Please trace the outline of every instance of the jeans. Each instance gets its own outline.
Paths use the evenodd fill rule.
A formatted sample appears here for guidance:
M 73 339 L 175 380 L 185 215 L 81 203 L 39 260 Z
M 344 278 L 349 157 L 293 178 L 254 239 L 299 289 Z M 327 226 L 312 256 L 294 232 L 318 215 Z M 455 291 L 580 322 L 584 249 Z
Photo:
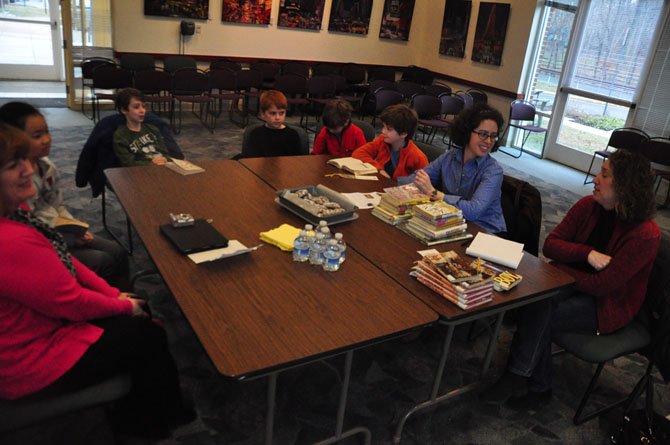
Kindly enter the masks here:
M 518 310 L 517 328 L 512 343 L 508 367 L 510 372 L 525 377 L 529 377 L 529 390 L 539 392 L 551 390 L 553 377 L 551 346 L 552 337 L 555 333 L 567 331 L 595 334 L 598 328 L 596 303 L 593 296 L 579 293 L 574 293 L 569 295 L 551 299 L 546 299 L 536 303 L 522 307 Z

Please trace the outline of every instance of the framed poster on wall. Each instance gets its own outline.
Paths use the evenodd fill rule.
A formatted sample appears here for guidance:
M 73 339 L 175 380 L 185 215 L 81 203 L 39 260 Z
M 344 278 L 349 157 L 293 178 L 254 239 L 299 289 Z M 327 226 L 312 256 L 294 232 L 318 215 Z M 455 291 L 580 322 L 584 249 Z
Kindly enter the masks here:
M 278 26 L 290 28 L 303 29 L 320 30 L 321 28 L 325 0 L 280 0 L 279 15 Z
M 407 41 L 409 37 L 415 2 L 415 0 L 385 0 L 380 31 L 380 38 L 394 40 Z
M 164 16 L 208 20 L 208 6 L 209 0 L 144 0 L 144 15 Z
M 261 24 L 266 25 L 270 23 L 270 17 L 272 6 L 272 0 L 222 0 L 222 21 L 226 22 L 246 24 Z
M 331 10 L 328 30 L 333 31 L 357 34 L 367 34 L 369 29 L 369 25 L 372 6 L 372 0 L 333 0 Z
M 444 55 L 463 58 L 465 54 L 465 48 L 470 19 L 472 3 L 470 0 L 447 0 L 445 5 L 439 50 L 439 53 Z
M 482 2 L 480 3 L 478 20 L 477 21 L 473 51 L 471 59 L 477 62 L 500 66 L 501 62 L 509 16 L 510 8 L 510 4 Z

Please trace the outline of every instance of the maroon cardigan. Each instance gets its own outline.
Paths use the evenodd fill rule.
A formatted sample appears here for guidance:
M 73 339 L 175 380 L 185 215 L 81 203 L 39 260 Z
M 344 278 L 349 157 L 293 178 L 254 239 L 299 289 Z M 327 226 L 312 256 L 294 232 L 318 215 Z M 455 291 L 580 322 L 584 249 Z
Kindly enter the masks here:
M 546 239 L 543 250 L 544 255 L 554 261 L 554 265 L 569 274 L 576 280 L 575 290 L 595 296 L 597 308 L 599 333 L 610 333 L 627 325 L 639 310 L 645 298 L 647 284 L 660 242 L 661 235 L 657 224 L 652 220 L 647 220 L 637 224 L 631 224 L 617 221 L 605 253 L 612 257 L 610 264 L 601 271 L 586 272 L 575 268 L 566 263 L 587 262 L 588 255 L 593 248 L 584 244 L 596 225 L 604 210 L 590 195 L 578 201 L 569 211 L 565 217 Z

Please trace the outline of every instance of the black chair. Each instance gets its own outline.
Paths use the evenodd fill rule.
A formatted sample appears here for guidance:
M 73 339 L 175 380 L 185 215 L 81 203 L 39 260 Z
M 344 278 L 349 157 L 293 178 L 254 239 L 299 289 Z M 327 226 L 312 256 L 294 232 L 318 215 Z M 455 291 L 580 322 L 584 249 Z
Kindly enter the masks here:
M 670 181 L 670 139 L 664 138 L 652 138 L 645 139 L 640 142 L 638 150 L 642 154 L 648 158 L 652 165 L 652 172 L 657 182 L 655 192 L 657 193 L 663 180 Z M 668 207 L 670 196 L 670 184 L 664 201 L 661 207 Z
M 416 111 L 418 118 L 418 123 L 417 130 L 423 132 L 423 141 L 427 143 L 431 141 L 434 133 L 441 129 L 447 128 L 450 124 L 441 119 L 442 104 L 441 99 L 435 96 L 426 94 L 419 94 L 412 97 L 411 107 Z
M 119 58 L 119 63 L 122 68 L 135 72 L 146 70 L 155 70 L 155 61 L 153 57 L 148 54 L 134 53 L 128 53 L 126 54 L 122 54 Z
M 548 130 L 539 126 L 535 125 L 536 110 L 534 105 L 529 102 L 521 100 L 516 100 L 511 103 L 507 127 L 500 140 L 505 141 L 505 136 L 510 128 L 516 128 L 524 132 L 522 142 L 518 155 L 514 155 L 502 149 L 498 150 L 517 159 L 523 154 L 523 148 L 528 139 L 529 136 L 534 133 L 544 133 Z
M 308 131 L 309 131 L 309 116 L 312 114 L 319 116 L 321 115 L 323 108 L 327 102 L 335 97 L 336 88 L 334 79 L 328 75 L 319 75 L 313 76 L 307 81 L 307 86 L 309 106 L 305 107 L 301 116 L 300 125 Z
M 252 64 L 251 64 L 250 68 L 254 70 L 260 71 L 263 75 L 263 80 L 262 89 L 272 89 L 277 76 L 281 73 L 281 67 L 278 63 L 270 62 L 257 62 Z
M 374 115 L 376 107 L 375 92 L 383 89 L 390 90 L 395 90 L 396 86 L 395 82 L 384 80 L 372 80 L 368 85 L 367 90 L 362 100 L 361 106 L 359 110 L 359 117 L 363 118 L 363 115 Z
M 284 63 L 281 67 L 281 74 L 291 74 L 298 75 L 306 79 L 310 77 L 310 66 L 303 62 L 291 61 Z
M 541 195 L 537 188 L 525 181 L 509 176 L 504 174 L 501 189 L 501 205 L 507 229 L 505 238 L 523 244 L 524 250 L 535 256 L 538 256 L 542 217 L 542 204 Z
M 467 92 L 463 91 L 455 91 L 454 95 L 461 97 L 464 103 L 464 109 L 467 109 L 473 106 L 475 102 L 474 101 L 474 97 Z
M 436 159 L 440 156 L 445 153 L 445 150 L 439 147 L 434 146 L 420 141 L 414 140 L 415 145 L 427 156 L 429 163 Z
M 595 335 L 576 333 L 561 333 L 554 336 L 553 341 L 566 351 L 587 362 L 597 364 L 595 372 L 577 408 L 573 421 L 577 426 L 601 414 L 623 405 L 625 415 L 633 404 L 645 389 L 647 393 L 647 409 L 653 411 L 651 404 L 653 400 L 651 373 L 655 365 L 659 367 L 668 381 L 668 358 L 657 355 L 657 348 L 663 348 L 658 343 L 662 335 L 666 335 L 670 313 L 670 239 L 663 237 L 649 280 L 645 301 L 640 311 L 628 325 L 614 333 L 603 335 Z M 637 353 L 641 354 L 649 360 L 645 373 L 629 396 L 599 408 L 587 415 L 582 415 L 599 377 L 606 363 L 618 357 Z
M 197 70 L 197 64 L 194 58 L 187 56 L 167 56 L 164 60 L 164 70 L 172 74 L 174 74 L 177 70 L 182 69 L 186 69 Z
M 164 105 L 168 114 L 170 121 L 172 121 L 173 105 L 174 99 L 170 92 L 172 84 L 172 79 L 170 74 L 159 68 L 156 69 L 136 71 L 134 77 L 134 87 L 143 93 L 145 103 L 151 104 L 151 110 L 155 112 L 154 105 L 158 104 L 158 111 L 161 112 Z
M 312 68 L 312 76 L 327 76 L 333 74 L 341 74 L 340 66 L 334 64 L 328 63 L 319 63 Z
M 467 92 L 473 99 L 474 104 L 483 103 L 485 104 L 488 103 L 488 98 L 487 94 L 480 90 L 476 89 L 468 89 Z
M 648 134 L 641 130 L 634 128 L 630 128 L 626 127 L 613 130 L 608 141 L 607 145 L 604 150 L 595 150 L 584 180 L 584 184 L 590 183 L 589 178 L 592 174 L 591 172 L 596 156 L 607 159 L 612 152 L 608 150 L 611 147 L 617 149 L 635 150 L 640 146 L 641 142 L 649 138 Z
M 398 104 L 402 103 L 403 99 L 402 93 L 395 90 L 381 88 L 375 92 L 373 96 L 374 100 L 374 110 L 372 114 L 372 119 L 371 123 L 374 127 L 376 119 L 383 111 L 383 110 L 389 106 Z
M 173 75 L 171 93 L 175 100 L 175 105 L 178 106 L 178 119 L 173 119 L 173 130 L 176 135 L 180 133 L 182 126 L 182 107 L 184 103 L 191 103 L 191 112 L 198 117 L 202 124 L 211 132 L 213 132 L 214 122 L 214 118 L 212 118 L 212 123 L 208 123 L 208 118 L 213 100 L 209 95 L 210 87 L 207 73 L 187 67 L 176 70 Z M 194 110 L 198 104 L 198 113 Z
M 353 63 L 348 63 L 343 65 L 341 69 L 341 73 L 345 78 L 350 87 L 351 90 L 358 94 L 364 93 L 367 86 L 366 77 L 367 79 L 367 70 L 365 66 Z
M 233 71 L 238 71 L 242 70 L 242 66 L 240 62 L 233 61 L 226 59 L 218 59 L 211 62 L 210 63 L 209 71 L 222 68 L 229 69 Z
M 250 101 L 254 98 L 258 100 L 263 88 L 263 73 L 257 70 L 252 69 L 248 70 L 242 70 L 236 73 L 237 77 L 237 92 L 243 94 L 244 94 L 244 99 L 242 112 L 244 117 L 243 125 L 247 125 L 249 120 L 250 110 Z
M 85 89 L 87 86 L 93 95 L 93 73 L 96 68 L 104 65 L 116 67 L 116 62 L 112 59 L 100 57 L 91 57 L 83 60 L 81 64 L 82 87 L 81 96 L 81 111 L 84 115 L 85 98 Z M 93 113 L 90 119 L 95 119 L 93 98 L 91 104 Z
M 286 96 L 289 107 L 293 110 L 297 107 L 300 108 L 301 112 L 309 105 L 307 85 L 307 78 L 297 74 L 291 74 L 289 73 L 278 76 L 275 82 L 274 89 L 282 92 Z
M 383 80 L 395 83 L 396 79 L 396 72 L 395 68 L 389 67 L 378 66 L 368 69 L 368 79 L 371 83 L 374 80 Z
M 408 81 L 420 84 L 421 85 L 429 85 L 433 82 L 435 75 L 430 71 L 424 68 L 413 65 L 411 65 L 403 70 L 402 79 L 404 81 Z
M 239 111 L 239 104 L 244 98 L 244 94 L 238 92 L 237 72 L 227 68 L 221 67 L 219 68 L 211 69 L 207 72 L 209 83 L 209 96 L 213 101 L 210 111 L 214 116 L 214 120 L 213 125 L 215 125 L 215 120 L 220 116 L 223 111 L 223 101 L 231 101 L 228 109 L 230 121 L 239 126 L 244 126 L 244 118 L 239 121 L 234 120 L 235 111 Z
M 113 66 L 105 64 L 97 67 L 93 72 L 93 79 L 92 88 L 94 97 L 93 108 L 93 120 L 96 121 L 100 119 L 100 100 L 107 100 L 114 101 L 118 90 L 133 86 L 133 75 L 131 71 L 119 67 L 115 65 Z
M 452 125 L 455 118 L 464 108 L 465 104 L 464 104 L 462 96 L 446 94 L 443 94 L 439 96 L 442 105 L 441 110 L 441 119 L 442 123 L 433 126 L 440 127 L 445 131 L 442 139 L 443 143 L 451 145 L 451 141 L 447 142 L 446 140 L 448 133 L 446 130 Z M 437 133 L 437 129 L 432 135 L 428 143 L 432 143 L 433 139 Z
M 436 83 L 429 85 L 424 88 L 426 94 L 430 94 L 438 97 L 444 94 L 450 95 L 452 92 L 452 88 L 445 84 Z
M 424 86 L 418 83 L 410 81 L 405 80 L 401 80 L 396 83 L 396 90 L 402 93 L 404 101 L 409 102 L 415 95 L 424 94 L 425 92 Z
M 0 433 L 6 433 L 38 424 L 49 419 L 56 418 L 68 414 L 100 406 L 110 406 L 114 402 L 124 397 L 129 393 L 131 386 L 131 375 L 117 375 L 101 382 L 79 390 L 59 395 L 42 398 L 33 398 L 14 400 L 0 400 Z

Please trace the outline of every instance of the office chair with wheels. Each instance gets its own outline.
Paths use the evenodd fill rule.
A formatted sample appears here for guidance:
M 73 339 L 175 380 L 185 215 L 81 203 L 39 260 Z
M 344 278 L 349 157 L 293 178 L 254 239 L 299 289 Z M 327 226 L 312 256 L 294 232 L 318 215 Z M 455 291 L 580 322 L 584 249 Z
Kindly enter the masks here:
M 522 130 L 524 133 L 521 147 L 518 147 L 519 151 L 518 155 L 514 155 L 502 149 L 498 150 L 512 157 L 519 158 L 523 153 L 523 148 L 530 135 L 534 133 L 545 133 L 548 129 L 535 125 L 535 121 L 536 111 L 535 107 L 532 103 L 522 100 L 516 100 L 510 103 L 510 111 L 508 121 L 508 125 L 503 134 L 500 140 L 504 141 L 507 133 L 510 127 L 516 128 Z
M 596 150 L 593 155 L 584 180 L 584 184 L 590 183 L 589 178 L 592 175 L 591 170 L 597 156 L 598 156 L 606 160 L 612 152 L 609 148 L 633 150 L 637 149 L 642 141 L 650 138 L 644 131 L 634 128 L 620 128 L 612 131 L 608 143 L 604 150 Z

